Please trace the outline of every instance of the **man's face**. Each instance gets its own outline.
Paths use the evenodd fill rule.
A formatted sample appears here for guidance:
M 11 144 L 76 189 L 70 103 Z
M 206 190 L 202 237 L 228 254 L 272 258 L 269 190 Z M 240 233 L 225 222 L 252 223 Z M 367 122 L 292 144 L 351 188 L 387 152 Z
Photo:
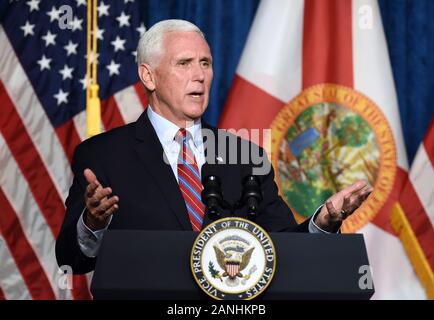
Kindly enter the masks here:
M 178 124 L 194 120 L 200 118 L 207 108 L 209 97 L 209 93 L 213 76 L 212 58 L 209 46 L 203 37 L 196 32 L 169 32 L 164 37 L 162 45 L 162 54 L 158 63 L 154 70 L 154 82 L 155 86 L 153 107 L 169 120 Z

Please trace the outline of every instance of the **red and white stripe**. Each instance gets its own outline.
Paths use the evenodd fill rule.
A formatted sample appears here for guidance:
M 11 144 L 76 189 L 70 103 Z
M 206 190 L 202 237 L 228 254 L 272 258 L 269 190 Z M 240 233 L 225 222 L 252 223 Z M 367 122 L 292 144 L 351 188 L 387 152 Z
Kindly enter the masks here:
M 142 103 L 134 87 L 130 86 L 114 94 L 114 98 L 119 109 L 121 115 L 124 122 L 127 123 L 137 120 L 143 111 Z
M 27 181 L 18 166 L 2 135 L 0 135 L 0 163 L 2 163 L 2 170 L 0 174 L 1 189 L 0 198 L 2 210 L 2 224 L 1 229 L 6 241 L 10 248 L 17 247 L 21 242 L 20 248 L 27 251 L 25 256 L 32 257 L 30 262 L 20 265 L 21 269 L 28 269 L 32 264 L 39 265 L 45 272 L 45 278 L 48 280 L 51 287 L 51 294 L 53 294 L 58 298 L 63 292 L 58 291 L 55 281 L 58 270 L 54 250 L 55 240 L 47 219 L 44 215 L 36 201 Z M 19 255 L 25 253 L 12 250 L 14 255 Z M 48 293 L 44 298 L 55 298 Z M 20 239 L 16 238 L 19 233 Z M 41 190 L 43 193 L 47 190 Z
M 227 264 L 226 267 L 227 267 L 227 271 L 231 278 L 232 277 L 233 277 L 238 273 L 240 265 L 238 264 Z
M 2 296 L 0 299 L 18 300 L 17 299 L 23 300 L 27 300 L 32 299 L 31 293 L 29 291 L 27 287 L 23 277 L 18 268 L 12 255 L 7 246 L 5 239 L 0 235 L 0 290 L 2 290 Z
M 434 270 L 434 118 L 433 118 L 427 133 L 419 148 L 411 168 L 409 175 L 409 179 L 401 195 L 400 202 L 408 220 L 417 239 L 432 270 Z
M 85 276 L 74 276 L 74 290 L 63 290 L 58 287 L 59 274 L 54 251 L 55 241 L 64 217 L 65 209 L 64 204 L 72 179 L 70 164 L 75 146 L 85 139 L 86 122 L 84 112 L 77 115 L 71 120 L 57 128 L 53 127 L 15 54 L 7 35 L 0 25 L 0 41 L 2 48 L 0 55 L 0 102 L 1 106 L 0 131 L 0 299 L 89 299 L 88 281 Z M 134 121 L 147 106 L 146 97 L 140 84 L 136 84 L 122 90 L 102 102 L 102 127 L 106 130 Z
M 360 230 L 365 236 L 370 263 L 373 269 L 376 292 L 374 298 L 386 299 L 395 298 L 424 298 L 425 294 L 416 276 L 399 240 L 393 232 L 389 222 L 391 206 L 398 200 L 399 193 L 406 179 L 408 167 L 401 127 L 396 95 L 387 48 L 377 1 L 373 0 L 356 0 L 348 1 L 332 0 L 326 1 L 304 0 L 280 1 L 263 0 L 259 5 L 221 120 L 220 125 L 225 128 L 270 128 L 271 123 L 281 109 L 304 89 L 318 83 L 333 83 L 351 87 L 367 96 L 376 103 L 388 120 L 396 143 L 398 172 L 394 187 L 387 202 L 373 220 Z M 366 4 L 373 12 L 373 29 L 366 30 L 358 27 L 360 16 L 359 9 Z

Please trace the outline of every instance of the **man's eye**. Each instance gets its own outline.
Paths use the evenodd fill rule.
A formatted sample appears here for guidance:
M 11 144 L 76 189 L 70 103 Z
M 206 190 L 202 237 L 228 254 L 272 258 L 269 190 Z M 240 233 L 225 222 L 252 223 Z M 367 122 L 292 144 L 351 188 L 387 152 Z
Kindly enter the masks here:
M 202 61 L 201 63 L 202 67 L 209 67 L 210 66 L 210 62 L 208 61 Z
M 188 61 L 180 61 L 177 63 L 181 66 L 187 66 L 188 65 Z

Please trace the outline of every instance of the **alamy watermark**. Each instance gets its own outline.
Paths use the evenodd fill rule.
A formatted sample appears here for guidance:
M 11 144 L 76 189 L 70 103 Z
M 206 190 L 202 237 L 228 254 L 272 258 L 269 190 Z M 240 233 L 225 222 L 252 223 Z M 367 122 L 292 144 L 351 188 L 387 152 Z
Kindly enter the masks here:
M 190 147 L 193 140 L 193 145 L 197 147 L 198 151 L 204 154 L 206 163 L 211 164 L 248 165 L 252 166 L 252 175 L 267 175 L 271 169 L 271 153 L 270 149 L 271 145 L 271 129 L 241 129 L 237 130 L 233 129 L 225 130 L 222 129 L 214 130 L 204 128 L 196 131 L 196 137 L 192 137 L 187 132 L 186 142 Z M 163 153 L 163 158 L 166 164 L 172 164 L 172 161 L 186 161 L 189 165 L 195 160 L 186 156 L 186 160 L 181 158 L 180 145 L 185 142 L 173 136 L 173 132 L 170 131 L 163 134 L 163 140 L 167 141 L 174 140 L 172 144 L 169 145 L 169 149 L 165 149 Z M 180 155 L 174 158 L 169 155 L 171 154 Z
M 73 288 L 73 270 L 71 266 L 67 265 L 63 265 L 59 267 L 58 272 L 57 285 L 59 289 L 64 290 L 72 290 Z
M 368 265 L 363 265 L 361 266 L 360 266 L 358 271 L 359 275 L 361 275 L 358 281 L 358 285 L 361 290 L 372 290 L 373 288 L 373 274 L 370 266 Z
M 358 27 L 362 30 L 372 30 L 374 26 L 374 20 L 373 9 L 371 5 L 366 4 L 359 7 L 357 11 L 359 16 L 358 23 Z

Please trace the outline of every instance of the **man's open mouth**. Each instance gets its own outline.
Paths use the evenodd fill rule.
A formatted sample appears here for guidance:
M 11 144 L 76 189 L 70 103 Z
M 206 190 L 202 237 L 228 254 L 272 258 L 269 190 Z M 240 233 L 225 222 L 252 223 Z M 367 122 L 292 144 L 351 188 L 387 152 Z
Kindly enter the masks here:
M 204 94 L 203 92 L 198 91 L 196 92 L 192 92 L 187 95 L 189 95 L 196 98 L 202 97 Z

